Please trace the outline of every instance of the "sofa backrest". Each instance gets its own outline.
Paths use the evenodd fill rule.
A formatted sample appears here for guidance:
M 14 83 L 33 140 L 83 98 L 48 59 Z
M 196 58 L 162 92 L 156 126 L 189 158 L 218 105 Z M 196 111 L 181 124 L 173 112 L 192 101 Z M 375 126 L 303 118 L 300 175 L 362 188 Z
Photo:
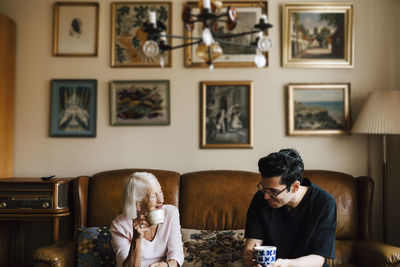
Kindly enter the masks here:
M 179 173 L 171 171 L 146 169 L 124 169 L 101 172 L 96 174 L 88 179 L 87 208 L 87 217 L 86 224 L 84 218 L 80 218 L 75 221 L 81 221 L 81 225 L 77 225 L 78 227 L 87 226 L 109 226 L 115 217 L 122 212 L 122 195 L 124 182 L 128 178 L 135 172 L 140 171 L 140 172 L 145 171 L 154 174 L 158 179 L 161 185 L 164 195 L 165 203 L 174 205 L 178 207 L 179 201 L 179 191 L 180 177 Z M 84 214 L 79 217 L 84 217 Z M 80 196 L 83 198 L 86 196 Z
M 181 175 L 180 204 L 181 226 L 184 228 L 204 230 L 225 230 L 242 229 L 245 227 L 246 213 L 253 196 L 257 189 L 256 185 L 260 180 L 260 174 L 252 172 L 224 170 L 218 170 L 216 171 L 202 171 L 189 173 Z

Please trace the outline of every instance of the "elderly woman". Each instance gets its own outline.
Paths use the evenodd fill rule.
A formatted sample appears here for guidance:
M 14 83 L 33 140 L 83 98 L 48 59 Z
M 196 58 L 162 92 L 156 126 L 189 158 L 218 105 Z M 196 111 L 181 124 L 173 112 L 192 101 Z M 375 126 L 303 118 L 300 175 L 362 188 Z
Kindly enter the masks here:
M 160 185 L 157 179 L 153 174 L 145 172 L 135 172 L 127 181 L 124 188 L 123 197 L 123 214 L 118 215 L 111 224 L 112 242 L 113 248 L 116 254 L 117 266 L 152 267 L 173 267 L 182 265 L 184 256 L 180 230 L 179 210 L 174 206 L 170 205 L 163 205 L 164 199 L 163 193 Z M 164 223 L 156 225 L 150 225 L 147 217 L 150 212 L 157 209 L 163 209 L 165 217 Z

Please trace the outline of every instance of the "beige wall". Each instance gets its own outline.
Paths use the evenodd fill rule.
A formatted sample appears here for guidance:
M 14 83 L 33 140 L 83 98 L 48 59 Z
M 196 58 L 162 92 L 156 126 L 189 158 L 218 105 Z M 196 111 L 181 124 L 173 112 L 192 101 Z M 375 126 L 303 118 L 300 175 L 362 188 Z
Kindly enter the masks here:
M 67 176 L 90 175 L 103 170 L 134 167 L 166 169 L 185 172 L 207 169 L 236 169 L 257 171 L 257 161 L 260 157 L 284 147 L 293 147 L 299 150 L 308 169 L 325 169 L 346 172 L 355 176 L 368 175 L 375 177 L 377 193 L 374 202 L 373 236 L 380 238 L 380 222 L 379 218 L 380 202 L 380 155 L 381 147 L 377 137 L 347 136 L 291 137 L 285 135 L 285 84 L 295 82 L 350 82 L 352 87 L 351 96 L 352 122 L 356 116 L 367 93 L 374 89 L 400 88 L 399 74 L 396 65 L 400 59 L 397 52 L 399 40 L 398 33 L 398 20 L 399 2 L 395 0 L 359 0 L 349 1 L 355 5 L 355 67 L 351 69 L 289 69 L 280 67 L 280 6 L 285 1 L 277 0 L 269 1 L 269 18 L 274 27 L 269 33 L 275 43 L 270 55 L 270 67 L 266 69 L 220 69 L 210 72 L 206 69 L 189 69 L 183 67 L 183 51 L 174 51 L 173 67 L 164 69 L 128 68 L 110 68 L 110 0 L 100 0 L 100 37 L 99 56 L 94 58 L 64 58 L 52 56 L 52 0 L 0 0 L 0 11 L 15 20 L 17 24 L 17 67 L 15 129 L 15 176 L 40 176 L 55 174 L 60 177 Z M 217 149 L 209 150 L 199 149 L 199 82 L 205 80 L 254 80 L 254 149 Z M 171 125 L 150 127 L 114 127 L 110 125 L 109 106 L 109 82 L 113 80 L 132 80 L 137 79 L 168 79 L 171 83 Z M 49 138 L 49 116 L 50 80 L 56 78 L 89 78 L 98 80 L 97 138 Z M 183 0 L 173 0 L 173 33 L 182 34 L 180 16 Z

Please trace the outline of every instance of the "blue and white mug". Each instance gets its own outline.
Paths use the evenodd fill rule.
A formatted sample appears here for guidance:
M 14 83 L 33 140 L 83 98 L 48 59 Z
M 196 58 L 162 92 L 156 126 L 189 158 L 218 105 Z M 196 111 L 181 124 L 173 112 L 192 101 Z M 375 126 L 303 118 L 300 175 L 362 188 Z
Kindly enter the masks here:
M 262 265 L 260 266 L 264 267 L 273 262 L 275 262 L 276 258 L 276 252 L 277 248 L 274 246 L 257 246 L 252 250 L 254 250 L 255 260 L 256 258 L 256 263 Z

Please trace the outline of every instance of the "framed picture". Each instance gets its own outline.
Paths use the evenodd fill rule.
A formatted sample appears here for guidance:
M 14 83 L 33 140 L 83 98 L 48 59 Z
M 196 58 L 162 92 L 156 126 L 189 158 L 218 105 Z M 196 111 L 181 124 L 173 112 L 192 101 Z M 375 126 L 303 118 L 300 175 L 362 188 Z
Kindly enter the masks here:
M 172 7 L 171 2 L 116 2 L 112 3 L 112 36 L 111 67 L 160 67 L 159 58 L 146 56 L 142 50 L 143 45 L 147 40 L 148 34 L 143 31 L 143 23 L 148 22 L 148 11 L 156 11 L 156 19 L 164 23 L 166 27 L 166 34 L 170 35 L 172 31 Z M 165 67 L 171 67 L 171 50 L 163 54 Z M 171 45 L 170 39 L 167 39 L 167 44 Z
M 111 103 L 111 125 L 170 125 L 170 82 L 167 80 L 137 80 L 135 81 L 112 81 L 110 85 Z
M 253 82 L 249 81 L 203 81 L 201 84 L 201 128 L 200 148 L 252 148 L 253 144 L 252 131 L 253 124 L 252 123 L 252 106 Z
M 96 137 L 96 113 L 97 91 L 97 80 L 63 80 L 55 79 L 51 81 L 51 96 L 50 119 L 50 137 Z
M 238 25 L 232 31 L 228 31 L 225 27 L 225 23 L 220 23 L 215 31 L 220 35 L 225 35 L 238 33 L 248 31 L 253 28 L 254 25 L 258 23 L 262 14 L 268 14 L 268 1 L 224 1 L 221 13 L 225 13 L 228 6 L 232 6 L 236 8 Z M 256 67 L 254 60 L 256 53 L 256 48 L 254 47 L 232 45 L 224 43 L 219 43 L 223 51 L 223 55 L 213 61 L 214 67 Z M 204 60 L 197 56 L 196 51 L 199 46 L 197 45 L 185 47 L 185 53 L 184 60 L 185 67 L 201 67 L 208 68 L 207 64 Z M 245 44 L 249 44 L 256 41 L 257 34 L 249 35 L 231 38 L 226 38 L 226 41 Z M 192 32 L 184 28 L 184 35 L 187 37 L 201 38 L 203 29 L 200 23 L 195 23 L 195 27 Z M 187 2 L 187 5 L 192 8 L 192 13 L 196 14 L 200 13 L 198 6 L 198 2 Z M 264 52 L 267 62 L 266 67 L 268 67 L 268 52 Z M 264 33 L 267 35 L 268 31 Z
M 350 134 L 350 83 L 335 83 L 333 84 L 288 84 L 288 135 L 301 135 Z
M 316 4 L 302 4 L 285 4 L 283 8 L 282 24 L 283 26 L 282 59 L 283 67 L 314 68 L 351 68 L 354 64 L 354 41 L 353 4 L 347 4 L 326 3 Z
M 54 4 L 54 15 L 53 52 L 53 56 L 98 56 L 98 43 L 99 21 L 99 4 L 94 2 L 58 2 Z

